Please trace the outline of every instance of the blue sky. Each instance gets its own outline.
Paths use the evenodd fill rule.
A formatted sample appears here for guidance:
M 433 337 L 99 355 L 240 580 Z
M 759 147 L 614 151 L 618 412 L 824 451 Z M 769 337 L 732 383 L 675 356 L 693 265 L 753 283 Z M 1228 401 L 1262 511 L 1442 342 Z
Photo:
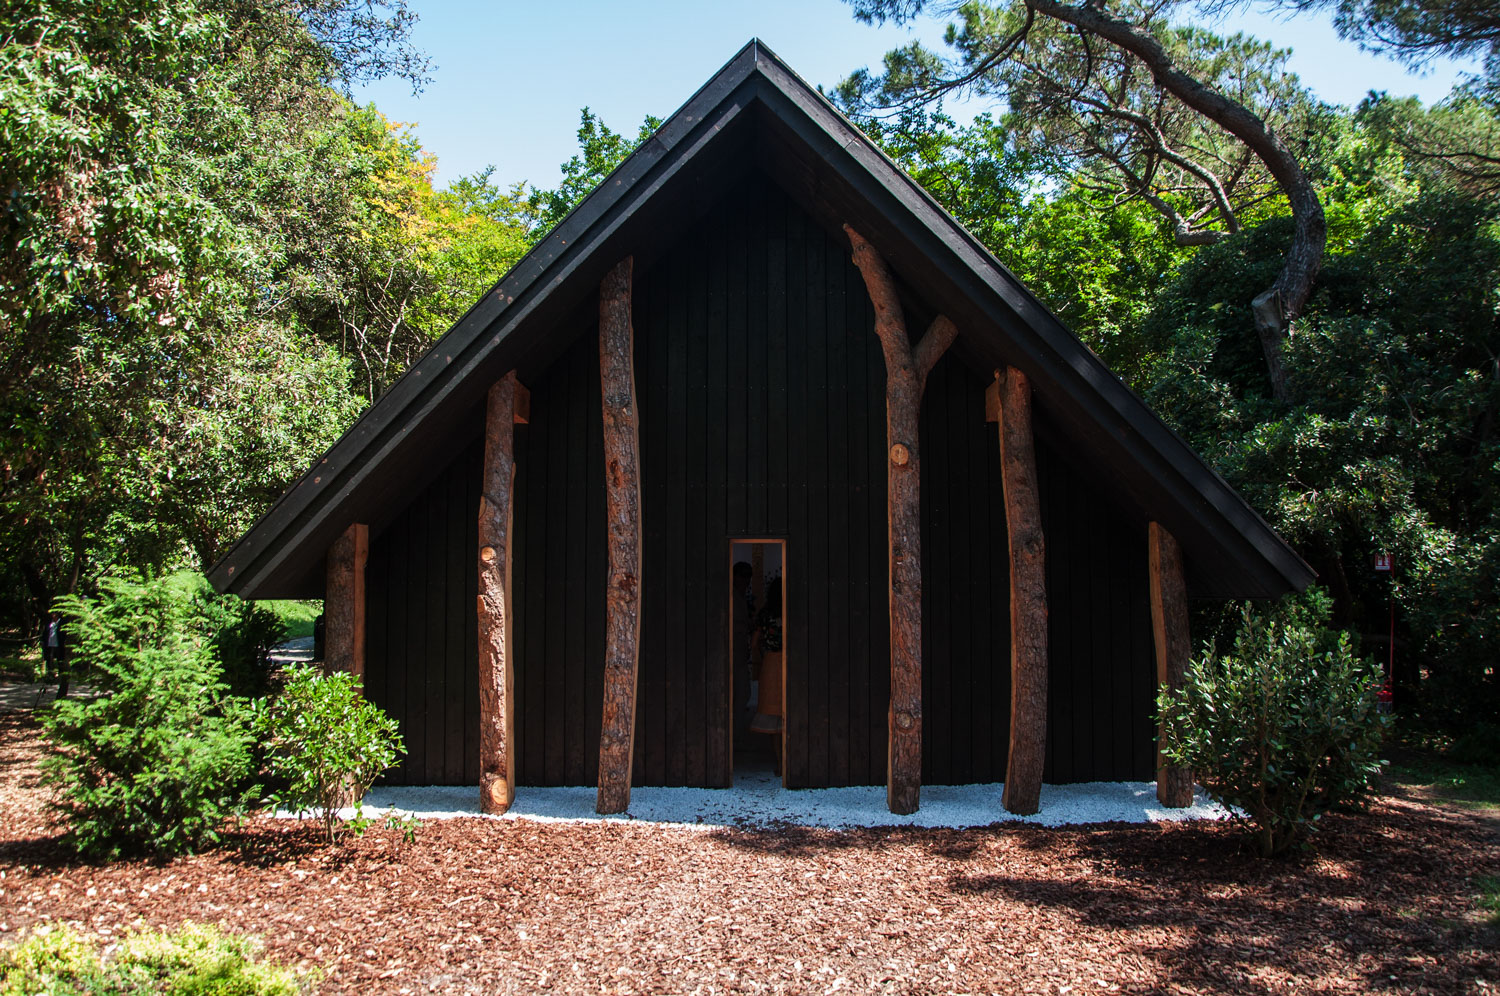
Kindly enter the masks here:
M 438 156 L 438 183 L 494 164 L 499 182 L 526 181 L 543 188 L 557 185 L 560 165 L 575 152 L 579 109 L 589 105 L 614 130 L 632 134 L 646 114 L 669 115 L 751 37 L 759 37 L 811 83 L 830 86 L 859 66 L 876 64 L 885 52 L 916 37 L 938 47 L 944 24 L 931 18 L 908 28 L 862 26 L 840 0 L 758 0 L 754 3 L 676 0 L 535 2 L 531 0 L 415 0 L 421 16 L 414 42 L 434 59 L 431 84 L 415 98 L 407 85 L 385 80 L 356 92 L 359 101 L 373 100 L 390 119 L 414 124 L 425 147 Z M 1290 19 L 1252 13 L 1236 17 L 1218 30 L 1243 30 L 1293 49 L 1292 67 L 1323 100 L 1354 104 L 1373 88 L 1436 100 L 1446 93 L 1459 69 L 1447 63 L 1420 77 L 1338 40 L 1326 19 L 1306 16 Z

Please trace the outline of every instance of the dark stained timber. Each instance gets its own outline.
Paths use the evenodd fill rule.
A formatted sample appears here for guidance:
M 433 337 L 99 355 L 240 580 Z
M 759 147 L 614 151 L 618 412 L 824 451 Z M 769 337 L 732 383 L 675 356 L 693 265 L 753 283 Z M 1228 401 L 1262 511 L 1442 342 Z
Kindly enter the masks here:
M 843 237 L 809 215 L 774 184 L 756 178 L 724 198 L 671 250 L 634 273 L 636 360 L 644 515 L 643 577 L 661 580 L 644 593 L 633 784 L 664 784 L 671 778 L 721 786 L 733 777 L 728 741 L 728 542 L 735 536 L 786 541 L 787 781 L 791 786 L 886 782 L 890 658 L 887 592 L 885 370 L 869 297 Z M 591 312 L 581 310 L 554 333 L 567 343 L 547 365 L 525 372 L 532 421 L 516 427 L 512 582 L 518 784 L 598 784 L 604 679 L 607 543 L 598 328 Z M 983 424 L 987 374 L 954 351 L 929 374 L 920 422 L 924 538 L 923 589 L 929 594 L 923 625 L 924 730 L 923 783 L 1003 780 L 1009 731 L 1007 540 L 994 426 Z M 1155 734 L 1149 704 L 1155 683 L 1144 520 L 1131 519 L 1108 481 L 1090 475 L 1042 432 L 1037 455 L 1049 566 L 1048 782 L 1152 778 Z M 479 733 L 475 549 L 481 484 L 483 408 L 467 420 L 475 434 L 369 542 L 367 694 L 397 717 L 413 755 L 385 780 L 411 784 L 454 781 L 455 703 L 462 702 L 464 761 L 460 784 L 478 783 Z M 1092 640 L 1095 623 L 1129 628 L 1131 640 Z M 452 633 L 453 599 L 462 598 L 463 634 Z M 767 284 L 749 283 L 751 258 L 760 258 Z M 682 703 L 668 710 L 668 674 Z M 443 588 L 442 606 L 428 604 L 432 586 Z M 459 550 L 437 537 L 465 536 Z

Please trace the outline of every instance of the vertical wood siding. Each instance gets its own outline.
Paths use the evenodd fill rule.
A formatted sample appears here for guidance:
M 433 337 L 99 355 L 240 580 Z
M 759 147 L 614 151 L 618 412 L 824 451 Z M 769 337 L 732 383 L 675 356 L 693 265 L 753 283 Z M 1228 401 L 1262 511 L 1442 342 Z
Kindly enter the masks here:
M 640 403 L 645 559 L 634 783 L 725 786 L 732 779 L 728 601 L 730 537 L 786 539 L 787 781 L 793 786 L 884 783 L 889 669 L 885 572 L 884 368 L 867 296 L 842 239 L 822 230 L 774 185 L 757 180 L 718 206 L 670 253 L 636 275 L 636 375 Z M 518 780 L 523 784 L 591 784 L 596 780 L 603 650 L 604 510 L 596 328 L 558 331 L 576 339 L 559 361 L 530 378 L 531 423 L 517 428 L 515 548 Z M 922 420 L 924 585 L 924 781 L 935 784 L 1000 780 L 1005 771 L 1009 682 L 1005 530 L 995 426 L 984 421 L 985 375 L 949 354 L 930 376 Z M 1049 694 L 1049 781 L 1151 777 L 1153 665 L 1143 531 L 1111 511 L 1106 488 L 1082 480 L 1045 445 L 1037 447 L 1048 544 L 1053 658 Z M 370 544 L 368 694 L 398 718 L 411 753 L 388 781 L 474 785 L 478 776 L 474 545 L 481 454 L 476 442 Z

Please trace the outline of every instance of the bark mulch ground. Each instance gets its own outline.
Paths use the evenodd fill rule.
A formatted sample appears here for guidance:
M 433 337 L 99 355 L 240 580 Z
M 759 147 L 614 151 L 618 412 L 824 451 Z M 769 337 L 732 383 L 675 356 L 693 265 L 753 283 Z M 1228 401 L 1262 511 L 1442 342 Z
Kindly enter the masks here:
M 0 715 L 0 943 L 10 943 L 37 922 L 64 921 L 108 938 L 141 923 L 170 927 L 191 919 L 258 936 L 277 960 L 321 968 L 321 993 L 532 992 L 659 993 L 1210 993 L 1355 992 L 1486 993 L 1500 985 L 1500 935 L 1479 912 L 1476 878 L 1500 873 L 1494 831 L 1479 816 L 1386 797 L 1367 815 L 1329 819 L 1314 851 L 1286 861 L 1259 862 L 1241 849 L 1232 830 L 1216 825 L 1103 826 L 1057 829 L 1010 826 L 961 831 L 911 829 L 703 831 L 625 824 L 568 825 L 470 819 L 426 822 L 410 844 L 399 831 L 378 829 L 335 849 L 318 848 L 313 827 L 263 819 L 251 822 L 218 852 L 167 862 L 79 863 L 61 847 L 34 775 L 41 748 L 29 716 Z

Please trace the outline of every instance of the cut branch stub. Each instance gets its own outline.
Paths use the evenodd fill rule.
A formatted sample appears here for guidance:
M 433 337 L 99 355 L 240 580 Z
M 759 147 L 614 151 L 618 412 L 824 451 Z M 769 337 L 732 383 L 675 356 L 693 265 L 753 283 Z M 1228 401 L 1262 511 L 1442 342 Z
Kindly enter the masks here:
M 875 309 L 875 331 L 883 349 L 887 372 L 886 395 L 888 465 L 888 561 L 891 664 L 891 698 L 888 719 L 888 809 L 897 814 L 915 813 L 920 801 L 921 767 L 921 587 L 919 414 L 926 376 L 958 334 L 955 325 L 943 315 L 937 318 L 913 349 L 894 281 L 881 255 L 847 223 L 844 228 L 851 242 L 853 262 L 860 271 Z
M 511 581 L 514 477 L 514 425 L 529 409 L 529 397 L 513 371 L 492 386 L 487 397 L 484 461 L 478 524 L 478 663 L 480 728 L 480 811 L 496 815 L 506 812 L 514 799 L 516 768 L 512 591 Z
M 638 435 L 631 313 L 633 261 L 629 256 L 611 270 L 600 286 L 600 356 L 607 513 L 608 579 L 606 595 L 606 650 L 598 790 L 595 809 L 601 814 L 627 811 L 630 796 L 640 632 L 641 572 L 641 512 Z
M 1009 754 L 1001 802 L 1010 813 L 1029 815 L 1038 811 L 1045 759 L 1048 664 L 1048 616 L 1045 569 L 1045 543 L 1042 530 L 1032 423 L 1031 388 L 1025 375 L 1013 367 L 998 375 L 999 429 L 1009 557 L 1011 638 L 1011 705 Z

